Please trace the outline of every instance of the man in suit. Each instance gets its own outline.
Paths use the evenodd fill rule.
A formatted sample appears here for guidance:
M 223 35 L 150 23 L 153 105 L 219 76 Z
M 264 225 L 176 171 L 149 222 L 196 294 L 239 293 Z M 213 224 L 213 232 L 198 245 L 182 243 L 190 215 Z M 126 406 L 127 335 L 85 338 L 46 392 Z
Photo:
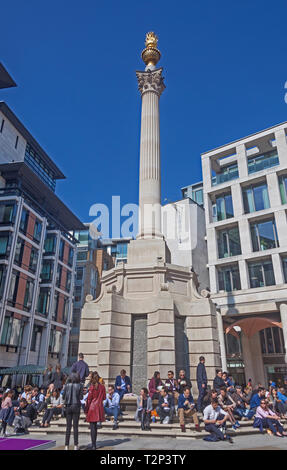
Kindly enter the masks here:
M 202 411 L 202 402 L 205 395 L 207 391 L 207 376 L 205 366 L 205 358 L 202 356 L 200 356 L 199 361 L 199 363 L 197 367 L 197 383 L 199 395 L 198 394 L 197 405 L 197 410 L 198 412 Z
M 132 387 L 130 377 L 129 378 L 126 374 L 126 372 L 123 368 L 120 372 L 120 376 L 119 374 L 116 378 L 115 385 L 115 390 L 120 396 L 120 400 L 123 398 L 124 394 L 131 393 L 132 389 Z

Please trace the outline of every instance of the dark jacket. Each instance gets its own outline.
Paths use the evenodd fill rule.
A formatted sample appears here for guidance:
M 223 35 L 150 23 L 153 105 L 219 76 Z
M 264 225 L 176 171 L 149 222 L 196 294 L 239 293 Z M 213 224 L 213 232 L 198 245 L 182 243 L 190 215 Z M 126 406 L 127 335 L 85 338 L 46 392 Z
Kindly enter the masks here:
M 20 414 L 22 416 L 29 418 L 32 423 L 36 416 L 35 409 L 32 404 L 28 404 L 23 408 L 22 408 L 19 406 L 17 410 Z
M 82 360 L 79 360 L 73 364 L 71 369 L 71 373 L 78 373 L 80 377 L 80 381 L 83 382 L 85 382 L 86 377 L 88 377 L 90 372 L 89 373 L 89 368 L 87 363 Z
M 175 407 L 174 406 L 174 400 L 172 395 L 170 394 L 167 395 L 168 404 L 169 408 Z M 164 398 L 161 394 L 158 401 L 158 406 L 161 407 L 161 406 L 164 402 Z
M 186 404 L 185 406 L 184 404 L 187 399 L 191 405 L 194 404 L 193 396 L 190 394 L 191 395 L 187 398 L 183 395 L 185 394 L 181 394 L 178 398 L 178 409 L 183 408 L 185 410 L 187 410 L 189 408 Z
M 81 405 L 81 401 L 83 397 L 83 389 L 82 384 L 76 383 L 69 383 L 65 385 L 62 396 L 65 406 L 74 405 Z
M 202 384 L 203 384 L 207 385 L 207 376 L 205 366 L 202 362 L 200 362 L 197 367 L 197 375 L 196 373 L 197 383 L 198 387 L 201 388 Z
M 181 395 L 182 394 L 185 387 L 187 387 L 191 389 L 192 387 L 191 380 L 186 377 L 183 379 L 178 378 L 177 383 L 178 381 L 178 391 Z
M 213 388 L 218 391 L 219 391 L 222 386 L 225 386 L 225 382 L 224 381 L 221 377 L 217 376 L 216 376 L 213 381 Z
M 55 371 L 55 372 L 52 373 L 51 382 L 52 383 L 54 384 L 55 389 L 61 390 L 63 386 L 64 374 L 61 370 L 60 373 L 59 373 Z
M 43 375 L 42 387 L 46 388 L 50 385 L 52 378 L 52 371 L 46 371 Z
M 130 392 L 132 391 L 132 387 L 130 377 L 126 375 L 124 379 L 124 380 L 126 387 L 126 391 L 128 391 L 127 387 L 129 384 L 130 388 Z M 121 381 L 122 379 L 120 375 L 119 374 L 116 378 L 115 383 L 115 391 L 117 392 L 120 391 L 116 388 L 121 386 Z

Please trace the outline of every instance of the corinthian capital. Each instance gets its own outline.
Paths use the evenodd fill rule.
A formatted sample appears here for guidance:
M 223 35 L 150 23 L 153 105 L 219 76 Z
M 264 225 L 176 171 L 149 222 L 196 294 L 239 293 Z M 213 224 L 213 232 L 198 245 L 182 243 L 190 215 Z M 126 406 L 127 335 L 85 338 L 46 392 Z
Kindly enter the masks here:
M 136 72 L 136 74 L 138 81 L 138 86 L 139 90 L 142 96 L 146 91 L 152 91 L 156 93 L 160 96 L 163 91 L 165 88 L 165 86 L 163 82 L 162 72 L 162 68 L 153 71 L 149 70 L 141 72 Z

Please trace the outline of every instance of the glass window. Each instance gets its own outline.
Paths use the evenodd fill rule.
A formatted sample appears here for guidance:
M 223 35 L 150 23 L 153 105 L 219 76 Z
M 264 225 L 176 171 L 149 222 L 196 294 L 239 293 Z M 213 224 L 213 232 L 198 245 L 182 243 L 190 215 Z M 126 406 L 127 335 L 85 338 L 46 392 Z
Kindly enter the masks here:
M 18 272 L 13 271 L 11 276 L 9 292 L 8 297 L 8 301 L 14 305 L 15 305 L 16 301 L 18 288 L 20 273 Z
M 249 263 L 248 266 L 249 271 L 250 287 L 253 288 L 275 285 L 275 280 L 272 261 L 266 261 Z
M 230 266 L 226 267 L 218 268 L 218 272 L 219 290 L 222 290 L 228 292 L 235 290 L 240 290 L 241 288 L 240 276 L 239 271 L 238 265 L 233 265 L 235 266 Z
M 38 325 L 34 324 L 33 329 L 32 335 L 31 342 L 30 350 L 34 352 L 39 348 L 41 337 L 42 331 L 42 327 Z
M 217 197 L 216 198 L 216 202 L 213 207 L 213 220 L 215 221 L 219 221 L 234 217 L 232 198 L 231 194 L 229 193 L 230 194 L 221 195 Z
M 52 314 L 52 318 L 55 322 L 56 321 L 58 314 L 59 294 L 60 296 L 59 292 L 55 292 L 54 299 L 53 310 Z
M 64 297 L 64 301 L 63 316 L 63 323 L 65 323 L 66 324 L 68 320 L 69 310 L 69 297 Z
M 240 239 L 238 227 L 218 231 L 217 235 L 218 247 L 218 254 L 219 258 L 223 258 L 232 256 L 241 255 L 241 250 Z
M 0 232 L 0 258 L 8 258 L 10 253 L 11 243 L 11 236 L 9 232 Z
M 71 266 L 73 265 L 74 252 L 74 248 L 70 247 L 69 250 L 68 261 L 68 265 Z
M 64 255 L 65 243 L 63 239 L 60 239 L 59 257 L 59 258 L 62 262 L 63 260 Z
M 76 231 L 74 232 L 74 236 L 79 243 L 81 244 L 88 245 L 89 237 L 89 230 L 83 230 L 81 231 Z
M 50 290 L 46 289 L 40 289 L 39 295 L 38 298 L 38 308 L 37 306 L 38 313 L 45 315 L 48 315 L 49 311 L 50 299 Z
M 75 302 L 81 302 L 82 294 L 82 286 L 76 286 L 75 289 L 74 293 L 75 297 L 75 299 L 74 297 Z
M 15 347 L 19 346 L 21 342 L 23 327 L 22 323 L 20 319 L 17 319 L 12 316 L 5 316 L 4 326 L 1 339 L 1 344 Z
M 82 280 L 83 278 L 84 268 L 82 267 L 77 267 L 76 270 L 76 280 Z
M 244 207 L 245 213 L 249 213 L 266 209 L 270 207 L 267 184 L 261 184 L 261 185 L 246 187 L 243 188 L 243 197 Z
M 0 225 L 4 225 L 14 223 L 15 219 L 16 211 L 16 207 L 15 203 L 11 202 L 0 203 Z
M 263 221 L 259 223 L 250 223 L 253 251 L 262 251 L 278 247 L 279 246 L 277 234 L 276 225 L 274 220 L 267 221 Z
M 34 273 L 35 273 L 37 268 L 38 256 L 39 254 L 37 249 L 33 247 L 32 246 L 31 251 L 30 257 L 29 270 Z
M 0 265 L 0 299 L 2 299 L 3 295 L 4 288 L 5 284 L 7 268 L 3 265 Z
M 62 280 L 62 265 L 58 264 L 57 268 L 56 281 L 56 286 L 59 287 L 60 287 Z
M 52 260 L 43 260 L 41 275 L 41 282 L 47 283 L 52 281 L 53 273 L 54 261 Z
M 22 208 L 21 218 L 20 221 L 20 225 L 19 227 L 21 231 L 25 234 L 26 234 L 28 222 L 29 216 L 29 211 L 24 208 Z
M 26 283 L 26 287 L 25 292 L 24 301 L 23 305 L 25 310 L 29 310 L 31 309 L 32 301 L 34 286 L 34 282 L 29 280 L 27 280 Z
M 44 245 L 45 253 L 45 255 L 51 255 L 55 254 L 56 241 L 56 237 L 55 234 L 47 234 Z
M 72 275 L 71 271 L 67 271 L 66 284 L 65 288 L 67 289 L 65 290 L 69 292 L 71 288 L 71 285 Z
M 80 261 L 86 261 L 88 256 L 88 251 L 78 251 L 77 254 L 77 260 Z
M 279 184 L 280 192 L 281 196 L 282 204 L 287 204 L 287 175 L 283 175 L 279 177 Z
M 40 242 L 41 238 L 42 228 L 42 223 L 40 221 L 36 220 L 35 222 L 34 231 L 33 237 L 35 241 Z

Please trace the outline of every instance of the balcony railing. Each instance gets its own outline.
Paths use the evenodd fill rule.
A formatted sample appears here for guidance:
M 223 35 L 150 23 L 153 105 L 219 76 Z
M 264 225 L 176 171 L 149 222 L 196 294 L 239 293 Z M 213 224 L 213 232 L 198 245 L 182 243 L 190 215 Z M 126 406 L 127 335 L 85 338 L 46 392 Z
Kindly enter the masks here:
M 268 153 L 248 160 L 248 173 L 254 173 L 274 166 L 279 165 L 279 159 L 278 155 L 276 151 L 273 151 Z
M 230 181 L 239 177 L 238 168 L 237 166 L 231 168 L 227 171 L 225 171 L 221 173 L 219 173 L 212 177 L 212 186 L 213 186 Z

